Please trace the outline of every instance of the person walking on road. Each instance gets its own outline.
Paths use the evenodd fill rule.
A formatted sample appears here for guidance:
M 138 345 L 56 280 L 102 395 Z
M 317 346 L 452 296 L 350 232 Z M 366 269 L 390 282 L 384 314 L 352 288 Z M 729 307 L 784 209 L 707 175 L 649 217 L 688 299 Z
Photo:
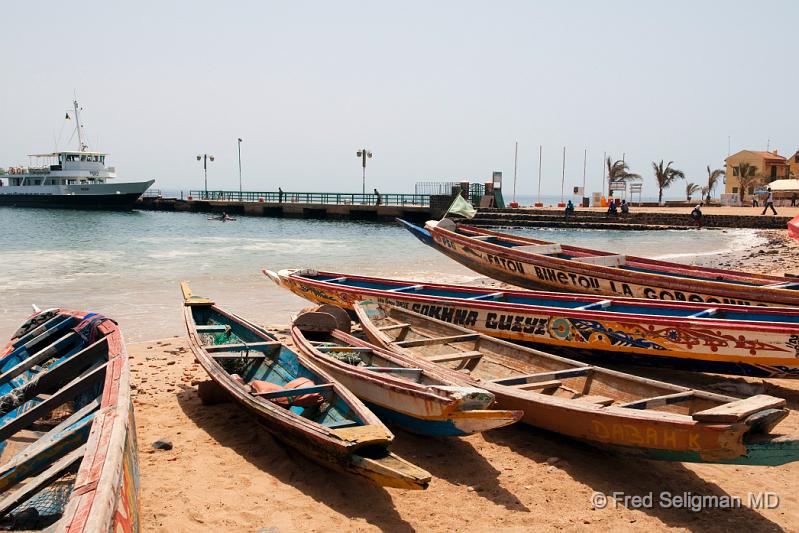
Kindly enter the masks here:
M 774 215 L 777 215 L 776 209 L 774 208 L 773 201 L 773 194 L 770 187 L 767 190 L 767 197 L 765 201 L 763 211 L 760 215 L 765 215 L 768 208 L 772 208 L 771 209 Z

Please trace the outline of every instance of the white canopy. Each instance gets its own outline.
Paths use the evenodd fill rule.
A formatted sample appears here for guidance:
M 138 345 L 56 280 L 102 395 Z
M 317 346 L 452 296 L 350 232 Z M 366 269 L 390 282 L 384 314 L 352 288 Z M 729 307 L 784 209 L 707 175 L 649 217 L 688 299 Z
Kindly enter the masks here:
M 771 188 L 772 192 L 796 191 L 799 192 L 799 179 L 779 179 L 781 180 L 776 180 L 767 184 L 767 187 Z

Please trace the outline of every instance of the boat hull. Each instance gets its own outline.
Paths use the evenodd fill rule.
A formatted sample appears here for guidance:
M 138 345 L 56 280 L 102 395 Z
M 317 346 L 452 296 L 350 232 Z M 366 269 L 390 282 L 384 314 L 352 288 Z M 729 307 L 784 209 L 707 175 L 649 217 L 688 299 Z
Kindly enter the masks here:
M 388 283 L 395 287 L 413 285 L 409 282 L 350 276 L 360 286 L 334 283 L 293 275 L 291 271 L 283 271 L 275 275 L 280 285 L 313 302 L 332 304 L 352 310 L 354 302 L 368 299 L 409 309 L 427 316 L 462 326 L 493 337 L 551 347 L 565 348 L 582 352 L 634 356 L 657 365 L 677 366 L 688 369 L 765 377 L 799 377 L 799 327 L 795 324 L 746 326 L 678 317 L 591 312 L 565 308 L 510 304 L 393 291 L 387 285 L 382 289 L 373 287 Z M 463 286 L 435 286 L 455 292 Z
M 690 416 L 681 416 L 673 413 L 612 405 L 606 407 L 557 396 L 522 390 L 491 381 L 490 376 L 482 374 L 480 380 L 449 367 L 429 361 L 423 356 L 425 347 L 404 348 L 395 343 L 377 325 L 375 319 L 385 315 L 377 311 L 373 302 L 365 302 L 357 305 L 357 313 L 365 333 L 373 343 L 407 357 L 422 367 L 430 367 L 461 382 L 485 388 L 496 396 L 498 407 L 523 410 L 522 422 L 625 454 L 661 460 L 774 466 L 799 460 L 799 440 L 771 435 L 748 436 L 749 426 L 743 421 L 725 423 L 697 421 Z M 596 369 L 591 386 L 602 384 L 610 394 L 614 391 L 621 394 L 622 402 L 630 401 L 631 391 L 641 390 L 653 394 L 674 394 L 688 389 L 603 369 Z M 482 338 L 476 344 L 492 364 L 488 368 L 503 368 L 511 360 L 519 372 L 534 367 L 530 362 L 554 356 L 490 338 Z M 397 323 L 406 323 L 420 331 L 439 336 L 457 335 L 467 330 L 396 308 L 391 315 Z M 733 402 L 737 399 L 709 395 L 709 399 Z M 579 368 L 578 362 L 561 361 Z
M 85 187 L 89 191 L 81 191 L 79 185 L 62 187 L 56 186 L 39 188 L 34 186 L 28 187 L 0 187 L 0 206 L 6 206 L 40 208 L 77 209 L 96 210 L 131 210 L 138 199 L 155 180 L 149 180 L 145 182 L 122 183 L 116 184 L 96 184 Z
M 655 274 L 551 257 L 547 255 L 515 250 L 511 247 L 500 246 L 436 226 L 412 229 L 408 223 L 404 224 L 419 240 L 474 271 L 500 281 L 526 288 L 624 297 L 720 304 L 770 306 L 799 306 L 799 291 L 755 286 L 793 281 L 785 278 L 751 275 L 752 283 L 738 284 L 688 278 L 696 267 L 636 258 L 627 258 L 644 263 L 653 269 L 660 269 L 662 273 Z M 475 236 L 504 236 L 500 233 L 468 228 L 475 231 Z M 713 269 L 704 269 L 722 279 L 725 271 Z M 737 277 L 746 273 L 735 273 Z

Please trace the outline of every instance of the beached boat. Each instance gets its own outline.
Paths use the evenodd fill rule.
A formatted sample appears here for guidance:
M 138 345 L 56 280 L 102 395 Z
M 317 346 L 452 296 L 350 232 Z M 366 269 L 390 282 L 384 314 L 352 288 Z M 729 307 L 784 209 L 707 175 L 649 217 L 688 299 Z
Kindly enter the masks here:
M 367 299 L 400 306 L 495 337 L 581 351 L 587 355 L 602 353 L 637 357 L 640 362 L 661 365 L 667 364 L 695 370 L 767 377 L 799 377 L 799 309 L 703 304 L 622 298 L 604 298 L 596 296 L 519 290 L 503 290 L 386 279 L 312 270 L 283 270 L 278 273 L 263 271 L 276 283 L 315 303 L 327 303 L 351 309 L 356 301 Z
M 463 436 L 509 425 L 519 420 L 521 411 L 489 409 L 495 400 L 494 395 L 481 388 L 464 386 L 421 369 L 390 351 L 370 346 L 353 347 L 354 337 L 337 328 L 334 317 L 325 312 L 327 305 L 318 310 L 303 313 L 294 320 L 291 330 L 293 340 L 300 352 L 311 359 L 364 402 L 375 413 L 383 419 L 411 432 L 428 436 Z
M 387 448 L 394 436 L 371 411 L 349 391 L 322 370 L 261 329 L 217 306 L 210 300 L 193 296 L 186 284 L 182 284 L 184 299 L 184 316 L 191 348 L 196 358 L 223 393 L 249 411 L 275 437 L 320 464 L 366 478 L 384 486 L 411 489 L 425 489 L 430 481 L 430 474 L 390 452 Z
M 743 399 L 701 391 L 588 365 L 493 338 L 401 308 L 368 301 L 356 303 L 355 309 L 363 329 L 373 343 L 401 354 L 421 367 L 434 366 L 451 379 L 485 388 L 496 395 L 499 407 L 524 410 L 523 422 L 625 453 L 665 460 L 774 466 L 799 460 L 799 440 L 773 433 L 774 427 L 789 414 L 783 399 L 765 395 L 758 395 Z
M 526 288 L 627 297 L 722 304 L 772 306 L 799 306 L 799 279 L 688 265 L 592 250 L 456 224 L 448 219 L 440 221 L 430 221 L 422 228 L 401 220 L 402 224 L 421 241 L 471 269 L 494 279 Z
M 122 333 L 113 321 L 95 313 L 50 309 L 35 314 L 22 325 L 0 354 L 0 529 L 86 532 L 139 530 L 138 494 L 139 484 L 135 428 L 130 393 L 130 373 Z

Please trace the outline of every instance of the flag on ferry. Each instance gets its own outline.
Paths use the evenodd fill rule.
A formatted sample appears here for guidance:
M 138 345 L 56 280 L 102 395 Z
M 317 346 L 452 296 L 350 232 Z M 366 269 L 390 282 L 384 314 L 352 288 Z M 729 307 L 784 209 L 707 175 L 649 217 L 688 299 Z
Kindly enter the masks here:
M 476 215 L 477 211 L 471 204 L 460 195 L 457 195 L 445 214 L 454 214 L 471 219 Z
M 70 117 L 68 111 L 65 115 L 65 120 L 70 120 Z

